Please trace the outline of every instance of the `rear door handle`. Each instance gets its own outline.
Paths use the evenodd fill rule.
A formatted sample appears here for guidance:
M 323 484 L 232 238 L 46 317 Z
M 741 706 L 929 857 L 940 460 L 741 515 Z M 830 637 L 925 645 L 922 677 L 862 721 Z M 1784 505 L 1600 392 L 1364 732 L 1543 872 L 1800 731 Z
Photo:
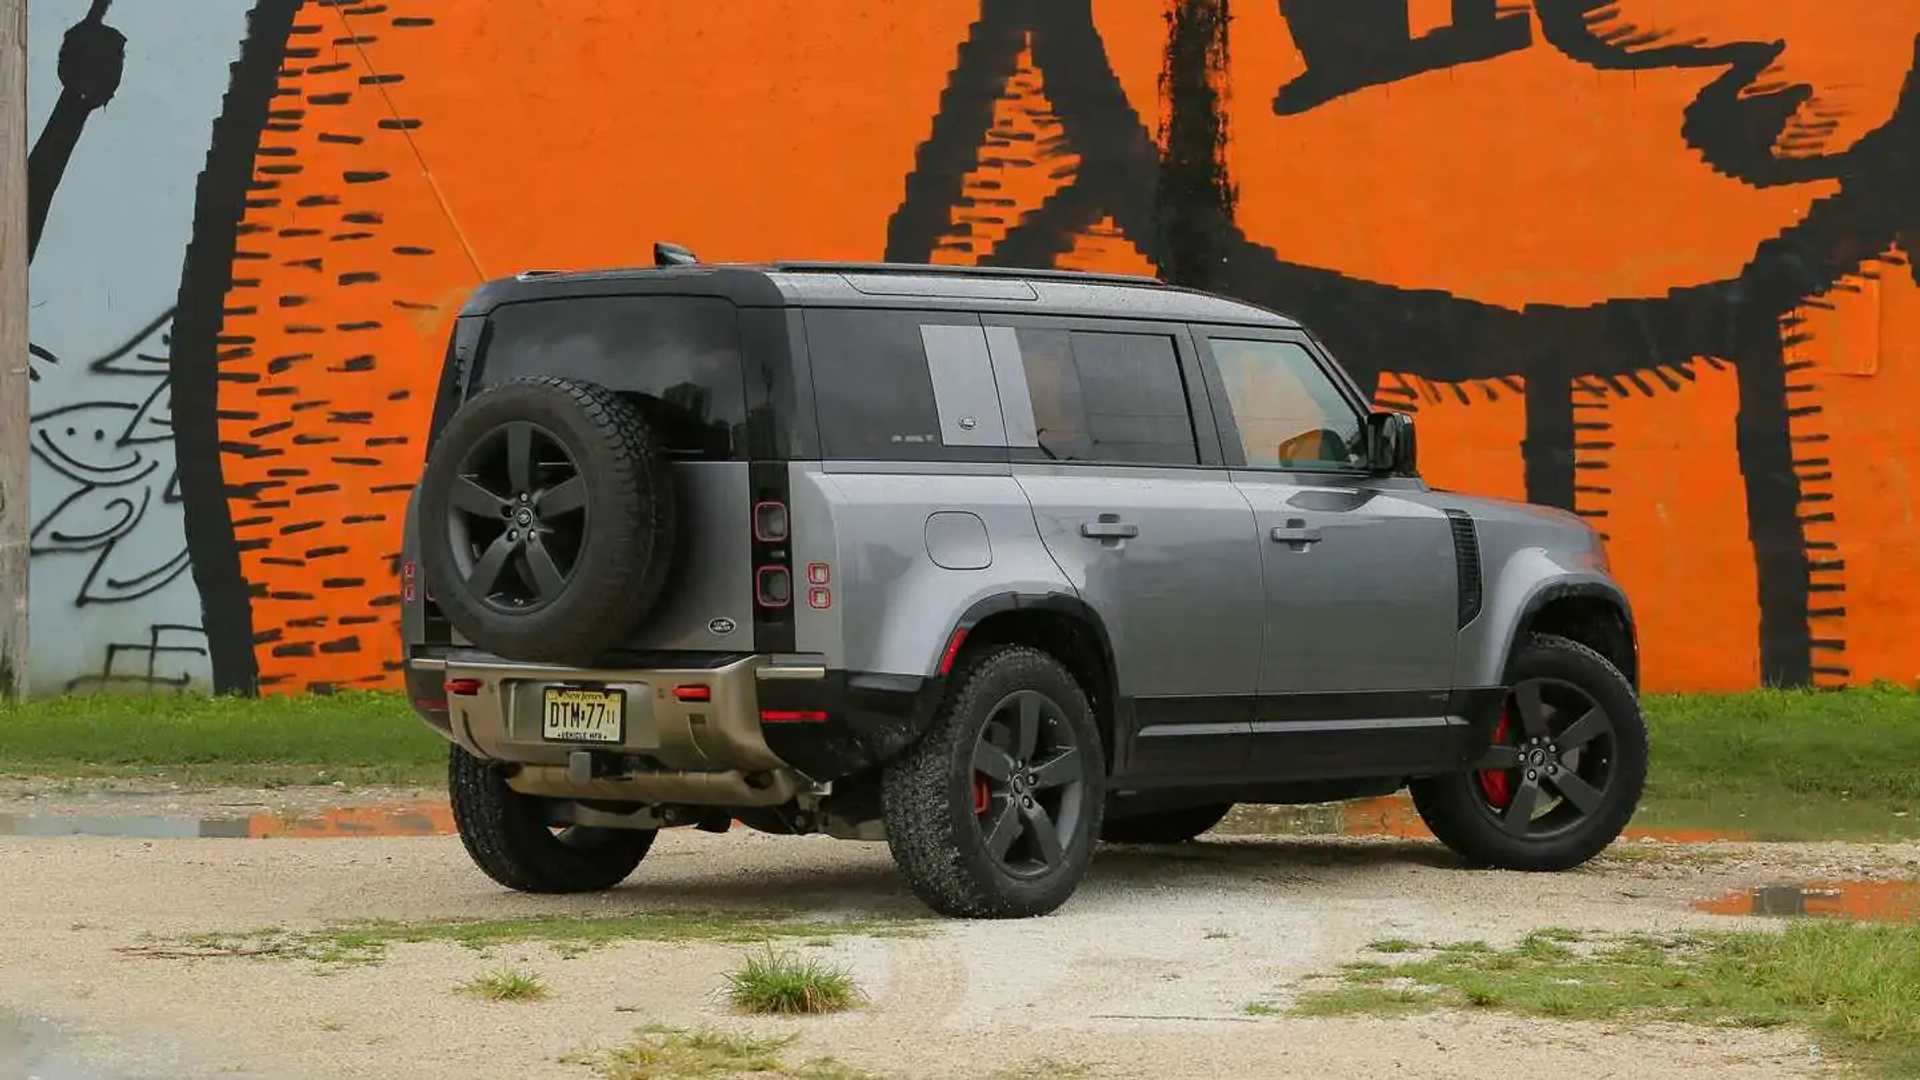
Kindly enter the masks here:
M 1121 522 L 1117 514 L 1102 514 L 1097 521 L 1081 523 L 1079 532 L 1084 537 L 1105 540 L 1116 540 L 1136 538 L 1139 534 L 1139 527 L 1133 523 Z
M 1305 546 L 1319 542 L 1322 538 L 1321 531 L 1317 528 L 1307 526 L 1304 519 L 1288 519 L 1286 525 L 1273 527 L 1269 533 L 1272 541 L 1287 543 L 1294 546 L 1295 550 L 1304 550 Z

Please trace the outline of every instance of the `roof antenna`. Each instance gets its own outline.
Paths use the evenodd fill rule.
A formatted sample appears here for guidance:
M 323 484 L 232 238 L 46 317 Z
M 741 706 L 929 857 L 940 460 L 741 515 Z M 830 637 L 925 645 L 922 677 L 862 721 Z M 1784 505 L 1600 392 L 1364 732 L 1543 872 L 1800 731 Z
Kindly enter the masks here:
M 690 250 L 682 246 L 666 242 L 656 242 L 653 246 L 654 262 L 656 267 L 688 266 L 698 263 L 697 256 Z

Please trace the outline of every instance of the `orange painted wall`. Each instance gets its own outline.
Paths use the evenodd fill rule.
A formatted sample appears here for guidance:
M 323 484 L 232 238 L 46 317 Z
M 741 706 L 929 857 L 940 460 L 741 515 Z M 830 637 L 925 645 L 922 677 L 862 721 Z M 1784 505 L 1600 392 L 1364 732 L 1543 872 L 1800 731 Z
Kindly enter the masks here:
M 984 18 L 976 0 L 716 0 L 707 4 L 304 4 L 258 154 L 222 330 L 235 346 L 220 366 L 221 464 L 251 604 L 262 688 L 393 684 L 397 641 L 393 568 L 401 520 L 451 314 L 478 281 L 528 268 L 635 264 L 662 237 L 690 244 L 706 259 L 879 258 L 941 115 L 967 104 L 954 79 Z M 1526 23 L 1527 45 L 1360 86 L 1293 113 L 1276 109 L 1276 91 L 1313 68 L 1296 37 L 1303 3 L 1235 3 L 1215 84 L 1234 235 L 1293 266 L 1418 298 L 1438 293 L 1501 318 L 1538 319 L 1621 301 L 1664 302 L 1697 285 L 1739 279 L 1767 241 L 1797 228 L 1849 191 L 1847 164 L 1755 179 L 1728 174 L 1687 140 L 1685 118 L 1728 64 L 1610 67 L 1570 56 L 1525 3 L 1496 9 Z M 1777 327 L 1809 572 L 1805 622 L 1815 682 L 1920 681 L 1920 610 L 1907 599 L 1920 568 L 1920 441 L 1906 404 L 1920 385 L 1920 296 L 1907 250 L 1881 244 Z M 1760 571 L 1744 478 L 1742 362 L 1702 352 L 1648 363 L 1623 352 L 1617 373 L 1572 378 L 1574 507 L 1600 527 L 1639 611 L 1651 689 L 1744 688 L 1764 678 Z M 1914 60 L 1920 3 L 1624 0 L 1593 11 L 1588 29 L 1643 55 L 1673 43 L 1785 43 L 1736 101 L 1792 87 L 1792 106 L 1758 168 L 1838 160 L 1891 122 Z M 987 93 L 986 124 L 932 258 L 976 263 L 1106 162 L 1081 140 L 1050 14 L 1022 33 L 1012 69 Z M 1417 410 L 1426 472 L 1439 486 L 1524 498 L 1528 371 L 1454 380 L 1422 376 L 1424 357 L 1343 355 L 1379 375 L 1377 402 Z M 1096 42 L 1145 145 L 1167 154 L 1179 125 L 1166 81 L 1173 0 L 1095 0 L 1086 7 Z M 1150 216 L 1106 204 L 1074 225 L 1052 262 L 1074 267 L 1162 273 Z M 1408 33 L 1448 29 L 1434 4 L 1413 4 Z M 1123 175 L 1151 203 L 1158 177 Z

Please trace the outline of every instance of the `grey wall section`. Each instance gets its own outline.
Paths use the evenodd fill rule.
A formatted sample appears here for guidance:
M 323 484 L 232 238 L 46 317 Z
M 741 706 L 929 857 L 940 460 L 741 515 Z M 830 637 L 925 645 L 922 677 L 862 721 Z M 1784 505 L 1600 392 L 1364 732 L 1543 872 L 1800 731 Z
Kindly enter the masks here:
M 118 90 L 107 104 L 88 113 L 52 199 L 29 275 L 32 437 L 29 497 L 32 534 L 30 691 L 36 694 L 108 686 L 205 687 L 210 673 L 199 596 L 188 568 L 170 405 L 168 334 L 193 220 L 196 184 L 245 24 L 246 0 L 31 0 L 29 11 L 28 139 L 36 143 L 49 133 L 63 89 L 58 61 L 64 37 L 93 10 L 127 42 Z

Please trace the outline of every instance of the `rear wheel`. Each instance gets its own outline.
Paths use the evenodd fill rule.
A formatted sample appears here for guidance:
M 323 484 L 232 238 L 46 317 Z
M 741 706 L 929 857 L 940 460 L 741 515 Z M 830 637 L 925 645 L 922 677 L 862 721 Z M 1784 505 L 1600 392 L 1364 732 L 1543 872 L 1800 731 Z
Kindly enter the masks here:
M 1104 807 L 1104 755 L 1086 695 L 1065 667 L 1050 655 L 1027 646 L 999 646 L 968 659 L 955 679 L 928 735 L 883 769 L 882 804 L 890 850 L 905 879 L 922 900 L 941 914 L 969 917 L 1013 917 L 1045 914 L 1066 901 L 1086 871 Z
M 607 829 L 572 825 L 557 827 L 548 824 L 541 798 L 513 792 L 500 765 L 484 762 L 456 746 L 450 750 L 449 789 L 455 823 L 470 857 L 495 882 L 515 890 L 537 893 L 569 893 L 605 890 L 618 884 L 633 872 L 652 844 L 656 830 Z
M 1511 687 L 1481 770 L 1421 779 L 1410 785 L 1414 801 L 1425 822 L 1439 839 L 1473 862 L 1507 869 L 1561 870 L 1583 863 L 1615 840 L 1631 817 L 1642 792 L 1648 761 L 1647 734 L 1632 686 L 1609 661 L 1584 645 L 1556 636 L 1534 634 L 1513 661 L 1509 676 Z
M 1167 844 L 1191 841 L 1217 825 L 1233 807 L 1233 803 L 1216 803 L 1180 808 L 1166 811 L 1120 817 L 1108 816 L 1101 831 L 1102 840 L 1110 843 L 1133 844 Z

